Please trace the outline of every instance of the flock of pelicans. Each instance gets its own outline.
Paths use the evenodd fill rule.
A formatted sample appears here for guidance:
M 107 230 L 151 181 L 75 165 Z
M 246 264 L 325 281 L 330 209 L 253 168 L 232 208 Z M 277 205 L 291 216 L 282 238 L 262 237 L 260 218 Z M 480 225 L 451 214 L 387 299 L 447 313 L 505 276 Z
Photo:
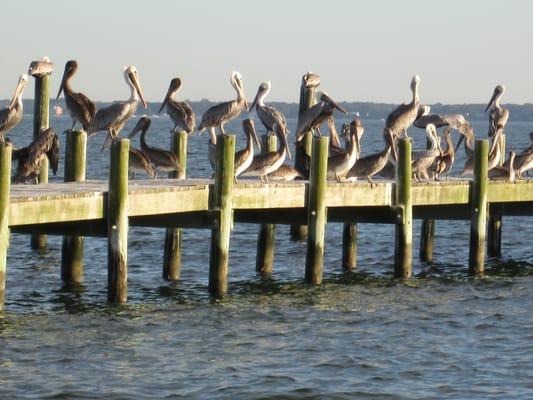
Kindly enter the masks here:
M 319 134 L 321 125 L 326 121 L 331 137 L 328 164 L 328 177 L 340 182 L 367 178 L 373 184 L 372 176 L 393 177 L 397 156 L 396 145 L 399 138 L 412 126 L 425 129 L 430 146 L 422 150 L 412 150 L 412 173 L 415 180 L 447 178 L 452 169 L 456 152 L 463 141 L 467 159 L 460 176 L 473 173 L 474 131 L 462 114 L 431 115 L 429 106 L 420 105 L 418 90 L 421 78 L 414 76 L 411 82 L 412 99 L 393 110 L 386 119 L 383 135 L 385 144 L 382 151 L 362 157 L 361 145 L 364 129 L 361 119 L 357 118 L 342 126 L 343 145 L 335 128 L 334 111 L 347 112 L 325 92 L 317 94 L 318 102 L 300 114 L 295 135 L 296 148 L 301 147 L 306 132 L 315 131 Z M 271 82 L 262 82 L 251 105 L 246 100 L 241 74 L 233 71 L 230 81 L 237 95 L 236 99 L 218 104 L 208 109 L 202 116 L 197 128 L 194 111 L 186 102 L 174 100 L 181 87 L 181 79 L 172 79 L 159 112 L 165 109 L 174 125 L 172 131 L 183 130 L 190 134 L 207 130 L 209 134 L 208 153 L 209 160 L 214 169 L 218 133 L 225 134 L 224 125 L 245 111 L 252 112 L 254 108 L 267 133 L 273 133 L 279 138 L 279 145 L 276 151 L 255 151 L 254 145 L 261 149 L 253 119 L 243 120 L 243 130 L 247 139 L 246 147 L 235 154 L 235 179 L 240 176 L 255 176 L 263 180 L 289 180 L 306 177 L 305 167 L 299 170 L 284 163 L 287 158 L 292 159 L 288 139 L 289 132 L 284 115 L 273 107 L 265 104 L 265 99 L 271 88 Z M 117 139 L 126 122 L 135 114 L 139 102 L 147 106 L 140 84 L 138 73 L 134 66 L 124 67 L 124 77 L 131 91 L 130 99 L 97 110 L 93 102 L 85 95 L 72 89 L 71 80 L 78 68 L 77 61 L 71 60 L 66 63 L 57 98 L 64 92 L 66 107 L 72 119 L 72 129 L 78 122 L 90 137 L 101 130 L 108 133 L 102 148 L 109 147 L 111 142 Z M 489 174 L 490 178 L 514 180 L 533 168 L 533 144 L 518 154 L 511 151 L 507 162 L 503 164 L 503 133 L 510 114 L 500 103 L 505 87 L 498 85 L 485 111 L 490 109 L 488 135 L 492 142 L 489 153 Z M 130 139 L 140 132 L 140 148 L 130 147 L 130 170 L 134 173 L 142 171 L 155 178 L 158 172 L 175 171 L 178 179 L 184 178 L 184 170 L 173 153 L 147 144 L 146 137 L 152 121 L 143 115 L 129 135 Z M 50 128 L 45 130 L 27 147 L 13 150 L 13 159 L 20 163 L 13 181 L 17 183 L 36 180 L 42 159 L 48 157 L 55 175 L 57 168 L 59 148 L 57 134 Z M 13 98 L 8 107 L 0 111 L 0 141 L 10 141 L 3 136 L 22 120 L 22 94 L 29 77 L 24 73 L 19 79 Z M 320 82 L 318 75 L 309 72 L 302 78 L 305 88 L 316 88 Z M 437 129 L 442 127 L 447 148 L 442 148 Z M 452 129 L 457 131 L 460 136 L 455 148 L 451 136 Z M 529 137 L 533 143 L 533 131 Z

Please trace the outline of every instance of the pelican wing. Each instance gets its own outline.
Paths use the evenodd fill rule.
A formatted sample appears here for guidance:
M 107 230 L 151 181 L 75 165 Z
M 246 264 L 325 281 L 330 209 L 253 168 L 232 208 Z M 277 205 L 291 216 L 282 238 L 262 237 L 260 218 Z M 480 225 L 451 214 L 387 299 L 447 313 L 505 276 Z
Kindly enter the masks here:
M 2 131 L 10 129 L 14 126 L 18 124 L 22 118 L 22 112 L 18 113 L 21 115 L 17 115 L 18 108 L 16 107 L 8 107 L 4 109 L 0 110 L 0 131 Z
M 378 173 L 386 166 L 389 157 L 390 151 L 390 147 L 389 149 L 367 156 L 356 161 L 354 165 L 350 170 L 347 175 L 347 177 L 365 177 L 372 176 Z
M 286 125 L 286 120 L 284 116 L 281 112 L 270 106 L 257 106 L 256 108 L 258 116 L 265 127 L 270 131 L 274 131 L 274 127 L 276 123 L 280 125 L 285 132 L 287 130 Z
M 167 111 L 173 121 L 182 128 L 188 133 L 193 132 L 195 127 L 195 114 L 191 107 L 185 102 L 169 101 L 167 105 Z
M 110 105 L 97 111 L 88 128 L 88 133 L 92 134 L 102 130 L 106 130 L 118 124 L 122 123 L 135 112 L 136 101 L 133 111 L 130 102 L 118 102 Z
M 197 130 L 201 130 L 208 127 L 214 127 L 219 125 L 236 117 L 241 113 L 245 106 L 245 103 L 239 102 L 236 100 L 225 102 L 210 107 L 202 116 L 202 120 Z
M 78 119 L 80 119 L 80 123 L 83 125 L 84 129 L 88 128 L 92 119 L 95 115 L 96 111 L 96 108 L 93 102 L 89 99 L 82 93 L 70 93 L 67 97 L 66 95 L 67 107 L 69 102 L 73 102 L 76 104 L 74 106 L 68 107 L 72 110 L 78 110 L 80 115 L 75 116 Z
M 325 106 L 325 102 L 321 101 L 303 112 L 300 116 L 298 120 L 298 125 L 296 131 L 296 136 L 297 140 L 300 140 L 302 134 L 312 129 L 315 125 L 317 121 Z
M 57 135 L 53 129 L 49 128 L 41 133 L 39 137 L 27 147 L 27 156 L 25 160 L 19 157 L 19 164 L 16 175 L 14 179 L 14 183 L 22 183 L 28 180 L 36 177 L 40 169 L 41 163 L 50 151 L 53 158 L 55 154 L 56 159 L 52 159 L 52 166 L 57 172 L 57 165 L 56 161 L 59 157 L 59 141 Z
M 271 151 L 273 152 L 268 152 L 255 155 L 251 164 L 248 168 L 242 175 L 249 176 L 256 176 L 263 170 L 268 166 L 274 165 L 275 163 L 279 161 L 279 153 L 275 151 Z

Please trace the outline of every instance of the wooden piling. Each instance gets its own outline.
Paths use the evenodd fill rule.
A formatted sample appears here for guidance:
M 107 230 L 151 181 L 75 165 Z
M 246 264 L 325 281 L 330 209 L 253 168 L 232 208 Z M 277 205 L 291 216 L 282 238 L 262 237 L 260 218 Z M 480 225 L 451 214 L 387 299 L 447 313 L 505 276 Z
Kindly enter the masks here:
M 181 268 L 181 255 L 182 229 L 176 228 L 167 228 L 165 234 L 164 250 L 163 271 L 162 270 L 163 279 L 171 281 L 175 281 L 180 278 Z M 178 158 L 180 165 L 183 169 L 183 174 L 186 175 L 187 155 L 187 144 L 188 134 L 184 131 L 173 132 L 170 151 L 174 153 Z M 177 171 L 169 172 L 169 178 L 177 178 L 178 176 Z
M 34 76 L 35 80 L 34 103 L 33 139 L 36 139 L 42 130 L 49 128 L 49 97 L 50 73 L 46 74 Z M 44 249 L 47 245 L 47 236 L 42 234 L 34 233 L 31 237 L 31 248 L 36 249 Z M 39 175 L 39 183 L 48 183 L 48 172 L 49 164 L 48 159 L 46 156 L 41 163 L 41 169 Z
M 129 139 L 121 139 L 113 142 L 111 146 L 111 153 L 109 183 L 107 203 L 108 245 L 108 302 L 125 303 L 127 300 L 127 273 L 128 209 L 128 175 Z
M 471 219 L 470 240 L 469 263 L 469 272 L 472 274 L 480 274 L 484 272 L 485 245 L 486 235 L 487 211 L 487 196 L 488 174 L 488 154 L 489 144 L 487 140 L 476 140 L 475 144 L 474 159 L 474 177 L 472 185 L 471 198 Z
M 342 266 L 343 270 L 350 271 L 355 270 L 357 266 L 357 223 L 347 223 L 343 225 L 342 248 Z
M 12 145 L 9 143 L 0 143 L 0 313 L 4 312 L 5 296 L 5 290 L 7 266 L 7 252 L 9 244 L 9 207 L 10 191 L 11 169 Z
M 502 226 L 502 222 L 501 207 L 493 205 L 489 209 L 487 233 L 487 251 L 489 256 L 494 257 L 501 257 Z M 506 135 L 502 134 L 499 144 L 501 153 L 499 165 L 501 166 L 505 163 L 506 147 Z
M 269 276 L 272 272 L 274 259 L 275 243 L 275 224 L 261 224 L 258 236 L 256 259 L 256 272 L 264 276 Z M 267 136 L 264 145 L 264 151 L 275 151 L 277 148 L 277 136 Z
M 312 132 L 310 131 L 305 133 L 305 137 L 300 142 L 296 142 L 295 147 L 295 167 L 307 180 L 309 177 L 309 157 L 311 156 L 312 136 Z M 300 88 L 299 111 L 298 117 L 300 119 L 303 112 L 317 103 L 315 98 L 316 86 L 307 86 L 306 81 L 307 74 L 302 78 L 302 82 Z M 293 240 L 305 240 L 308 234 L 308 227 L 304 225 L 291 225 L 290 230 L 290 235 Z
M 419 254 L 420 261 L 432 263 L 433 259 L 434 238 L 435 232 L 435 220 L 428 220 L 424 219 L 421 225 L 420 245 Z M 431 148 L 432 144 L 431 140 L 428 138 L 426 141 L 426 148 L 429 149 Z
M 235 135 L 219 135 L 217 142 L 215 176 L 214 187 L 211 205 L 211 209 L 216 215 L 214 219 L 211 234 L 210 264 L 209 271 L 209 291 L 212 296 L 218 298 L 222 297 L 227 291 L 227 281 L 229 254 L 230 234 L 232 226 L 233 215 L 232 206 L 232 194 L 234 179 L 234 171 Z
M 305 275 L 305 282 L 313 284 L 318 284 L 322 283 L 323 266 L 324 244 L 326 217 L 327 164 L 328 159 L 329 141 L 329 137 L 313 137 L 313 143 L 307 206 L 308 212 L 307 216 L 308 226 L 308 232 Z
M 412 209 L 411 186 L 411 139 L 407 138 L 402 138 L 399 142 L 399 157 L 397 165 L 396 186 L 396 203 L 402 210 L 402 218 L 395 226 L 395 255 L 394 276 L 400 278 L 412 276 L 412 225 L 413 218 Z
M 86 175 L 86 151 L 87 135 L 85 131 L 67 131 L 65 153 L 65 165 L 64 182 L 81 182 L 85 181 Z M 67 235 L 63 237 L 61 260 L 61 276 L 63 281 L 68 284 L 80 284 L 83 280 L 83 246 L 84 240 L 82 236 L 78 235 Z

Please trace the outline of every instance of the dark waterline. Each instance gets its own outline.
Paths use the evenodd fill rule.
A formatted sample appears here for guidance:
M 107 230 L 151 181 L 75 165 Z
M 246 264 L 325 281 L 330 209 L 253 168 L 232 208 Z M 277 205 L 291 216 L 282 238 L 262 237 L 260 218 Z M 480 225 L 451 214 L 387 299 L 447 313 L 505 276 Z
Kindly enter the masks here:
M 287 226 L 277 226 L 275 266 L 272 278 L 265 281 L 255 274 L 255 250 L 258 226 L 237 224 L 232 232 L 228 298 L 213 302 L 207 295 L 209 231 L 195 229 L 185 230 L 182 278 L 177 284 L 161 280 L 163 229 L 131 228 L 129 238 L 129 303 L 123 307 L 106 304 L 107 260 L 106 239 L 88 238 L 85 245 L 85 277 L 83 285 L 73 289 L 62 287 L 60 276 L 61 237 L 49 237 L 49 248 L 41 253 L 29 250 L 29 236 L 12 235 L 8 258 L 6 301 L 7 314 L 0 320 L 0 393 L 2 398 L 334 398 L 408 398 L 531 398 L 533 394 L 533 328 L 532 305 L 533 266 L 530 242 L 533 230 L 528 218 L 504 218 L 502 259 L 488 259 L 485 277 L 468 277 L 467 270 L 469 221 L 437 221 L 434 264 L 414 262 L 414 277 L 403 282 L 392 278 L 393 226 L 364 224 L 359 227 L 357 273 L 341 273 L 341 224 L 327 225 L 325 256 L 325 283 L 317 288 L 303 284 L 305 244 L 290 241 Z M 211 173 L 205 155 L 206 135 L 189 138 L 189 176 L 207 176 Z M 89 142 L 88 178 L 107 178 L 108 155 L 98 151 L 105 135 L 98 135 Z M 507 130 L 507 145 L 522 150 L 528 143 L 529 122 L 510 121 Z M 364 153 L 383 147 L 380 131 L 384 121 L 365 121 Z M 166 118 L 153 119 L 151 143 L 168 146 L 170 124 Z M 16 145 L 26 145 L 31 135 L 31 117 L 27 117 L 11 136 Z M 51 118 L 58 133 L 70 125 L 69 118 Z M 416 148 L 425 145 L 423 130 L 412 130 Z M 244 141 L 237 121 L 226 129 L 237 133 L 240 147 Z M 487 122 L 475 122 L 476 135 L 484 136 Z M 418 222 L 414 231 L 416 252 L 420 227 Z M 454 170 L 457 174 L 464 161 L 462 154 Z

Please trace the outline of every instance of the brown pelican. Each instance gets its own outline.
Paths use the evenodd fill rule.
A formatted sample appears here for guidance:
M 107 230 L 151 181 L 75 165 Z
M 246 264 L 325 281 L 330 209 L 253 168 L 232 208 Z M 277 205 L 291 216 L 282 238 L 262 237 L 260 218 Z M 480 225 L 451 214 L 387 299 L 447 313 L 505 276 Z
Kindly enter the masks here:
M 430 114 L 430 106 L 426 105 L 423 105 L 419 107 L 417 116 L 414 122 L 414 125 L 419 128 L 425 129 L 428 123 L 434 124 L 436 128 L 445 127 L 449 127 L 462 133 L 466 132 L 471 127 L 469 123 L 462 114 L 445 114 L 441 115 L 437 114 Z
M 116 102 L 107 107 L 98 110 L 91 122 L 87 131 L 89 136 L 103 130 L 107 131 L 108 135 L 101 149 L 106 147 L 110 140 L 114 140 L 118 138 L 120 130 L 122 129 L 128 119 L 136 113 L 137 105 L 140 99 L 146 109 L 147 104 L 144 98 L 139 81 L 137 70 L 134 66 L 128 66 L 124 68 L 124 77 L 131 90 L 131 94 L 129 100 L 120 102 Z
M 235 177 L 236 178 L 244 172 L 251 164 L 254 157 L 254 149 L 253 142 L 254 140 L 259 149 L 261 148 L 260 144 L 255 128 L 253 120 L 249 119 L 244 119 L 242 125 L 247 138 L 247 144 L 245 148 L 235 153 L 234 165 Z
M 94 104 L 87 96 L 80 92 L 77 93 L 73 91 L 70 85 L 70 81 L 78 69 L 78 64 L 76 60 L 71 60 L 66 63 L 63 76 L 56 99 L 58 99 L 62 91 L 64 92 L 65 101 L 67 109 L 73 121 L 71 130 L 73 129 L 77 121 L 82 125 L 84 130 L 88 129 L 90 123 L 96 112 L 96 108 Z
M 242 111 L 247 109 L 247 103 L 245 97 L 241 74 L 237 72 L 233 72 L 231 76 L 230 81 L 237 93 L 237 99 L 221 103 L 211 107 L 202 115 L 202 119 L 197 131 L 201 132 L 207 128 L 210 132 L 210 139 L 215 132 L 215 128 L 218 127 L 221 133 L 225 133 L 224 128 L 224 124 L 240 115 Z
M 4 142 L 4 134 L 19 124 L 22 119 L 23 115 L 23 109 L 22 94 L 28 80 L 28 74 L 22 74 L 19 78 L 14 94 L 10 103 L 8 107 L 4 109 L 0 110 L 0 142 Z
M 501 147 L 499 144 L 501 138 L 503 134 L 503 131 L 500 127 L 496 132 L 492 140 L 493 140 L 488 156 L 488 171 L 489 171 L 498 165 L 501 157 Z M 467 160 L 460 175 L 462 177 L 473 173 L 474 163 L 474 157 L 472 154 Z
M 327 93 L 324 92 L 319 95 L 320 101 L 302 113 L 298 121 L 298 126 L 296 132 L 296 140 L 301 141 L 304 133 L 316 128 L 320 135 L 321 134 L 319 128 L 324 121 L 332 119 L 333 113 L 336 108 L 347 115 L 347 111 L 331 98 Z
M 269 181 L 290 181 L 298 179 L 305 179 L 304 175 L 293 167 L 287 164 L 283 164 L 276 170 L 268 174 L 267 177 Z
M 350 145 L 347 152 L 339 153 L 329 157 L 327 166 L 328 168 L 328 177 L 334 177 L 339 183 L 355 164 L 360 153 L 359 146 L 359 138 L 360 134 L 357 130 L 357 125 L 355 119 L 350 126 Z
M 419 87 L 420 79 L 416 74 L 412 79 L 410 87 L 412 92 L 412 101 L 407 104 L 403 103 L 391 112 L 388 116 L 386 122 L 386 128 L 391 130 L 396 139 L 399 135 L 403 133 L 407 137 L 407 130 L 414 122 L 417 116 L 419 104 L 418 85 Z
M 514 166 L 516 154 L 514 151 L 510 151 L 509 161 L 506 165 L 502 166 L 497 166 L 488 172 L 488 177 L 491 179 L 505 179 L 511 182 L 515 181 L 516 172 Z
M 437 135 L 436 127 L 432 124 L 428 124 L 426 127 L 426 133 L 431 143 L 431 148 L 426 150 L 413 151 L 412 168 L 412 174 L 415 180 L 419 181 L 422 179 L 429 179 L 428 169 L 430 168 L 441 153 L 439 139 Z
M 504 86 L 498 85 L 494 90 L 493 94 L 485 110 L 485 113 L 490 107 L 489 122 L 489 136 L 494 136 L 498 129 L 504 129 L 509 117 L 509 111 L 505 108 L 500 105 L 500 101 L 505 91 Z
M 144 172 L 152 178 L 155 178 L 156 172 L 154 167 L 150 160 L 142 150 L 135 148 L 130 146 L 129 153 L 129 161 L 128 168 L 134 178 L 137 172 Z
M 315 88 L 319 86 L 320 84 L 320 79 L 319 75 L 310 71 L 309 70 L 302 78 L 302 82 L 306 88 Z
M 13 151 L 13 160 L 18 160 L 18 165 L 17 172 L 14 178 L 14 183 L 23 183 L 27 181 L 32 181 L 37 184 L 42 161 L 47 156 L 55 176 L 58 167 L 59 153 L 59 139 L 53 128 L 49 128 L 44 130 L 40 133 L 38 138 L 33 141 L 29 146 L 19 149 Z
M 291 160 L 291 154 L 285 133 L 282 127 L 276 124 L 274 130 L 280 142 L 278 150 L 276 151 L 265 152 L 254 156 L 252 163 L 242 175 L 245 176 L 259 176 L 262 182 L 268 182 L 268 175 L 272 173 L 282 166 L 287 155 Z
M 186 102 L 174 100 L 174 96 L 180 89 L 182 84 L 180 78 L 176 77 L 171 80 L 167 93 L 161 106 L 158 112 L 160 114 L 166 104 L 167 115 L 168 114 L 175 124 L 173 130 L 176 131 L 178 126 L 180 127 L 189 134 L 193 134 L 195 127 L 195 115 L 193 110 Z
M 372 177 L 380 172 L 387 164 L 387 162 L 392 150 L 393 159 L 397 161 L 396 139 L 391 129 L 385 128 L 383 134 L 385 142 L 386 143 L 384 149 L 380 152 L 358 159 L 347 175 L 347 180 L 356 180 L 361 177 L 366 177 L 373 187 L 374 183 Z
M 133 138 L 141 130 L 140 142 L 143 153 L 148 157 L 155 168 L 157 178 L 157 172 L 161 171 L 166 172 L 177 171 L 177 179 L 184 179 L 185 177 L 184 170 L 179 163 L 177 156 L 172 152 L 162 149 L 150 146 L 146 142 L 145 136 L 151 124 L 151 119 L 143 115 L 139 120 L 127 138 Z
M 281 112 L 270 106 L 264 105 L 264 99 L 268 94 L 271 88 L 271 81 L 261 82 L 256 95 L 249 109 L 250 112 L 255 106 L 257 114 L 264 126 L 267 132 L 274 132 L 273 128 L 275 124 L 279 124 L 282 128 L 288 134 L 287 126 L 285 116 Z
M 533 144 L 526 149 L 517 155 L 514 163 L 514 168 L 516 171 L 519 178 L 523 180 L 523 173 L 533 169 Z M 532 142 L 533 142 L 533 131 L 529 134 Z M 504 162 L 504 167 L 508 167 L 509 161 Z
M 455 148 L 455 152 L 457 152 L 459 147 L 460 147 L 462 141 L 465 140 L 465 142 L 464 146 L 467 157 L 473 156 L 475 143 L 475 136 L 472 127 L 470 127 L 465 130 L 465 132 L 460 132 L 460 136 L 459 139 Z
M 436 161 L 435 166 L 435 179 L 438 179 L 440 175 L 445 175 L 447 180 L 453 166 L 454 161 L 455 157 L 455 152 L 453 144 L 451 137 L 451 132 L 449 127 L 444 128 L 444 134 L 446 142 L 447 148 L 439 156 Z

